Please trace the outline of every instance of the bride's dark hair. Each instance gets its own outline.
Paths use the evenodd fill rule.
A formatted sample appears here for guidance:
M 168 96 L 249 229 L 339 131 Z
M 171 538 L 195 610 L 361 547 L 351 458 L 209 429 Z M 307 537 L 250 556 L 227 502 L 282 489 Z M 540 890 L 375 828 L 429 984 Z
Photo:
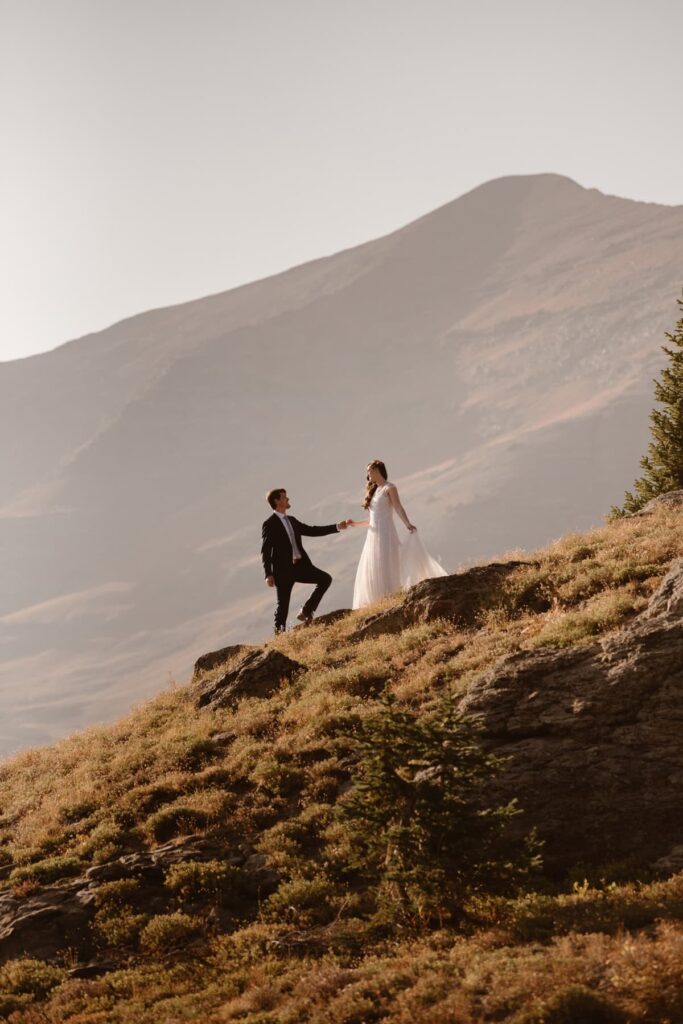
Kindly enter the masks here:
M 369 471 L 373 468 L 377 468 L 386 481 L 388 476 L 385 464 L 379 460 L 374 460 L 367 465 L 366 475 L 367 483 L 366 492 L 362 503 L 362 507 L 367 510 L 374 495 L 378 485 L 370 480 L 369 475 Z

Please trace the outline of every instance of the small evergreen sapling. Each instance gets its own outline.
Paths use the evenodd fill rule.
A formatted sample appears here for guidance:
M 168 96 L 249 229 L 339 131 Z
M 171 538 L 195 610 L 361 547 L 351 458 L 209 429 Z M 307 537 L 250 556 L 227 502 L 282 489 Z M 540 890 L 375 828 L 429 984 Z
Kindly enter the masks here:
M 612 506 L 608 518 L 615 519 L 637 511 L 653 498 L 669 491 L 683 489 L 683 316 L 677 323 L 673 334 L 666 331 L 666 336 L 674 347 L 660 346 L 669 357 L 669 364 L 662 369 L 659 380 L 654 380 L 656 401 L 663 407 L 653 409 L 650 415 L 652 440 L 648 447 L 648 452 L 639 462 L 645 473 L 634 483 L 634 493 L 625 491 L 623 507 Z M 683 312 L 683 299 L 677 299 L 678 304 Z
M 454 918 L 467 895 L 481 889 L 508 888 L 540 863 L 539 843 L 533 833 L 517 846 L 505 841 L 504 830 L 509 819 L 520 812 L 515 801 L 494 808 L 488 805 L 483 789 L 505 760 L 483 752 L 478 742 L 478 731 L 473 721 L 458 712 L 455 698 L 447 694 L 429 716 L 417 716 L 398 708 L 392 698 L 384 697 L 380 713 L 365 722 L 358 740 L 358 759 L 354 784 L 338 804 L 337 815 L 350 831 L 351 868 L 368 887 L 380 913 L 416 925 Z

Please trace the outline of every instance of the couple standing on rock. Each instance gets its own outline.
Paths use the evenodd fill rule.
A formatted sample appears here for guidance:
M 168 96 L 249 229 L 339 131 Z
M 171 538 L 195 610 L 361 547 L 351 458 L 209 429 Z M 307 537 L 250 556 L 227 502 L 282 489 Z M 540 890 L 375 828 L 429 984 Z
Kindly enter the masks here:
M 263 523 L 261 552 L 266 584 L 276 589 L 275 633 L 285 631 L 292 589 L 296 582 L 314 584 L 315 588 L 296 616 L 305 624 L 310 623 L 322 598 L 332 582 L 332 576 L 313 565 L 302 544 L 302 536 L 323 536 L 353 527 L 367 527 L 368 531 L 356 572 L 352 608 L 359 608 L 369 605 L 396 591 L 413 585 L 423 579 L 448 575 L 441 565 L 427 553 L 401 503 L 396 485 L 389 481 L 385 464 L 378 459 L 368 464 L 366 472 L 367 487 L 362 507 L 369 512 L 369 519 L 358 521 L 350 519 L 326 526 L 308 526 L 286 512 L 291 506 L 286 490 L 282 488 L 273 489 L 265 496 L 274 513 Z M 394 522 L 395 512 L 409 531 L 404 543 L 400 542 Z

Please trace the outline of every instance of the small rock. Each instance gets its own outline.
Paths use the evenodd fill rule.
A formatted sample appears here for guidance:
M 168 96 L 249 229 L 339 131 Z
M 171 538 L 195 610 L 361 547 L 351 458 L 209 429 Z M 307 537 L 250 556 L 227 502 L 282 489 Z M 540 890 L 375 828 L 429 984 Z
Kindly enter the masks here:
M 666 877 L 676 874 L 683 870 L 683 845 L 677 845 L 672 848 L 669 853 L 655 861 L 652 865 L 653 870 L 661 876 Z
M 683 559 L 678 559 L 673 563 L 650 600 L 646 609 L 642 614 L 642 618 L 647 619 L 663 616 L 680 617 L 683 613 Z
M 90 978 L 95 977 L 107 972 L 117 969 L 120 965 L 112 960 L 91 960 L 85 963 L 81 964 L 67 970 L 68 975 L 73 978 Z
M 255 853 L 248 857 L 244 864 L 244 870 L 249 871 L 256 871 L 265 867 L 267 860 L 266 855 L 261 853 Z
M 257 648 L 251 651 L 223 676 L 199 684 L 196 696 L 197 707 L 213 709 L 229 706 L 244 697 L 267 698 L 273 694 L 283 679 L 291 679 L 304 667 L 275 649 L 263 649 Z
M 197 659 L 194 667 L 193 682 L 197 682 L 199 677 L 203 675 L 231 659 L 239 653 L 257 649 L 250 645 L 238 644 L 225 647 L 216 651 L 206 653 Z
M 351 636 L 351 641 L 360 641 L 376 636 L 388 634 L 392 635 L 399 633 L 411 623 L 404 612 L 404 605 L 399 605 L 379 613 L 375 613 L 365 618 Z
M 220 746 L 227 746 L 234 742 L 237 737 L 237 734 L 233 732 L 220 732 L 211 735 L 211 740 L 216 744 Z

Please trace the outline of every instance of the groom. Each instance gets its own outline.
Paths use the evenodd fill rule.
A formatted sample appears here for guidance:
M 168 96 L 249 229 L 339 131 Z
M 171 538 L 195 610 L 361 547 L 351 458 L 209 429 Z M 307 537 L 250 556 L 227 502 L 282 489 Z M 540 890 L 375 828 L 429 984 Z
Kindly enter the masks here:
M 331 576 L 313 565 L 303 547 L 301 537 L 327 535 L 347 528 L 347 521 L 325 526 L 309 526 L 286 514 L 291 506 L 285 489 L 277 488 L 268 492 L 266 498 L 274 513 L 262 524 L 262 545 L 261 552 L 266 584 L 277 589 L 277 605 L 275 615 L 275 634 L 285 630 L 291 592 L 295 582 L 316 584 L 314 590 L 296 617 L 307 625 L 312 621 L 313 615 L 332 580 Z

